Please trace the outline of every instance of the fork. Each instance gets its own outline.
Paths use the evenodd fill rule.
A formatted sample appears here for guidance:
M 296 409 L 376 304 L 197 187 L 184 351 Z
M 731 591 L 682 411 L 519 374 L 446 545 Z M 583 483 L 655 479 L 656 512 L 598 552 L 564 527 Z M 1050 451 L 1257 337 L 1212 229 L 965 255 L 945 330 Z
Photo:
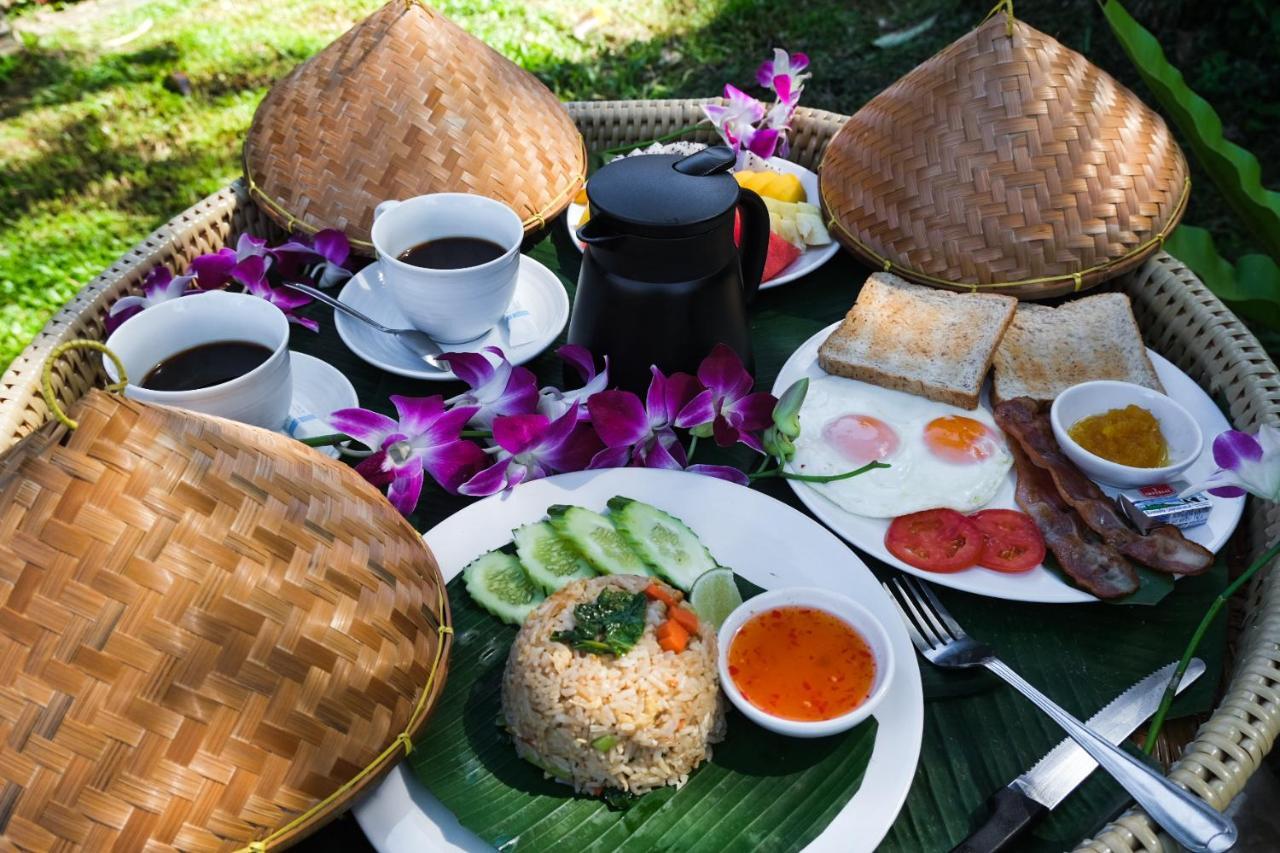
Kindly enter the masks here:
M 943 668 L 985 667 L 1015 688 L 1057 723 L 1146 810 L 1148 814 L 1180 844 L 1193 851 L 1220 853 L 1234 845 L 1238 831 L 1231 820 L 1096 733 L 1060 707 L 1025 680 L 995 655 L 990 647 L 968 636 L 938 599 L 928 584 L 907 576 L 897 576 L 882 585 L 896 605 L 920 654 L 933 664 Z

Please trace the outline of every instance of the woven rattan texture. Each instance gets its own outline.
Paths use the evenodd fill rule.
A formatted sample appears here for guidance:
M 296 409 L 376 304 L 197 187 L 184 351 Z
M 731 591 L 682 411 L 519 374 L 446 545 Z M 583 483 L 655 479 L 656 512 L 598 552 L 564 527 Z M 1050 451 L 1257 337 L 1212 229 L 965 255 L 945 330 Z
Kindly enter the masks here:
M 393 0 L 278 82 L 260 104 L 244 146 L 245 173 L 264 207 L 288 230 L 343 229 L 357 249 L 369 254 L 373 209 L 380 201 L 445 191 L 468 192 L 499 198 L 513 207 L 531 231 L 540 228 L 567 206 L 585 178 L 586 158 L 580 135 L 559 101 L 541 82 L 427 6 Z
M 1054 39 L 1019 21 L 1008 37 L 1005 17 L 998 14 L 906 75 L 860 109 L 829 145 L 820 170 L 823 201 L 837 239 L 878 267 L 888 262 L 895 273 L 927 284 L 980 285 L 1026 298 L 1044 298 L 1089 287 L 1141 263 L 1180 218 L 1188 190 L 1186 161 L 1163 120 L 1114 79 Z
M 148 844 L 203 851 L 239 846 L 278 828 L 352 778 L 406 726 L 428 676 L 448 613 L 438 566 L 412 527 L 351 469 L 281 435 L 214 418 L 143 404 L 94 390 L 78 405 L 79 428 L 73 432 L 52 421 L 0 458 L 0 722 L 0 836 L 22 849 L 139 849 Z M 298 836 L 324 822 L 325 814 L 298 830 Z
M 1280 381 L 1273 363 L 1248 329 L 1184 266 L 1163 252 L 1156 252 L 1134 270 L 1107 283 L 1129 294 L 1148 344 L 1185 370 L 1213 395 L 1239 429 L 1252 429 L 1262 422 L 1280 424 Z M 49 418 L 38 389 L 38 367 L 55 344 L 74 337 L 101 337 L 101 317 L 114 297 L 137 287 L 155 259 L 185 258 L 232 241 L 243 230 L 265 235 L 270 225 L 238 183 L 212 196 L 170 222 L 87 287 L 53 319 L 0 380 L 0 449 L 35 429 Z M 1222 704 L 1187 748 L 1176 777 L 1221 807 L 1239 792 L 1280 733 L 1280 588 L 1271 570 L 1249 589 L 1248 613 Z M 647 140 L 698 122 L 700 101 L 579 102 L 566 105 L 592 151 Z M 1132 853 L 1161 850 L 1161 840 L 1143 813 L 1134 811 L 1109 826 L 1080 850 Z M 802 108 L 798 111 L 792 158 L 812 168 L 821 160 L 824 147 L 844 122 L 844 116 Z M 1251 500 L 1244 521 L 1254 555 L 1280 537 L 1280 510 Z M 70 361 L 54 376 L 60 400 L 74 400 L 98 379 L 96 361 Z

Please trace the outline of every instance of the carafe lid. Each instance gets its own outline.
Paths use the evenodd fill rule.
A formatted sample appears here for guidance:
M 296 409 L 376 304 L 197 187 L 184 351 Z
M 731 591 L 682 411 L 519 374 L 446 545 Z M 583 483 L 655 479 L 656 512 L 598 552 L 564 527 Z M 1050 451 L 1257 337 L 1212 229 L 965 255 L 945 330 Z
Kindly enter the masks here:
M 685 157 L 677 155 L 640 155 L 619 159 L 601 168 L 589 179 L 587 188 L 592 218 L 605 217 L 626 233 L 650 237 L 685 237 L 703 233 L 720 224 L 719 220 L 735 208 L 740 187 L 729 172 L 735 161 L 734 153 L 726 146 L 715 146 Z

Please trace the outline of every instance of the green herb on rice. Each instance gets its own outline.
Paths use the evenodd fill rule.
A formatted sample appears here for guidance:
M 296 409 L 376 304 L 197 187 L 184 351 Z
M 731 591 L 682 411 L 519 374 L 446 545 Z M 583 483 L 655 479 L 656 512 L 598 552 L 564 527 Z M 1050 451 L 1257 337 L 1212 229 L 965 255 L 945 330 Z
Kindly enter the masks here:
M 647 600 L 643 593 L 630 593 L 617 589 L 605 589 L 594 601 L 576 605 L 574 609 L 575 625 L 573 629 L 554 632 L 551 637 L 553 641 L 565 643 L 580 651 L 602 655 L 609 654 L 620 656 L 629 651 L 640 639 L 644 631 Z

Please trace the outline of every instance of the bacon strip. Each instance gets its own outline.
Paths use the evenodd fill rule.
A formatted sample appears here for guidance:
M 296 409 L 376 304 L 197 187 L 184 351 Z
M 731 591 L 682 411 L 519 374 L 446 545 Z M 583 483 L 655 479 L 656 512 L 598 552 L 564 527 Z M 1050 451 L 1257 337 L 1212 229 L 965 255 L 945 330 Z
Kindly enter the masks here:
M 1000 403 L 995 410 L 995 418 L 1000 427 L 1012 437 L 1035 465 L 1049 472 L 1061 497 L 1078 512 L 1084 523 L 1120 553 L 1156 570 L 1174 574 L 1198 575 L 1209 569 L 1213 562 L 1213 554 L 1198 544 L 1187 540 L 1177 528 L 1170 525 L 1157 527 L 1144 536 L 1131 529 L 1114 505 L 1094 482 L 1087 478 L 1061 451 L 1054 436 L 1047 412 L 1038 402 L 1025 396 Z
M 1017 473 L 1016 502 L 1035 522 L 1043 535 L 1047 546 L 1063 569 L 1078 585 L 1099 598 L 1117 598 L 1136 591 L 1139 584 L 1134 568 L 1112 547 L 1099 539 L 1060 496 L 1048 472 L 1035 465 L 1015 443 L 1010 445 Z

